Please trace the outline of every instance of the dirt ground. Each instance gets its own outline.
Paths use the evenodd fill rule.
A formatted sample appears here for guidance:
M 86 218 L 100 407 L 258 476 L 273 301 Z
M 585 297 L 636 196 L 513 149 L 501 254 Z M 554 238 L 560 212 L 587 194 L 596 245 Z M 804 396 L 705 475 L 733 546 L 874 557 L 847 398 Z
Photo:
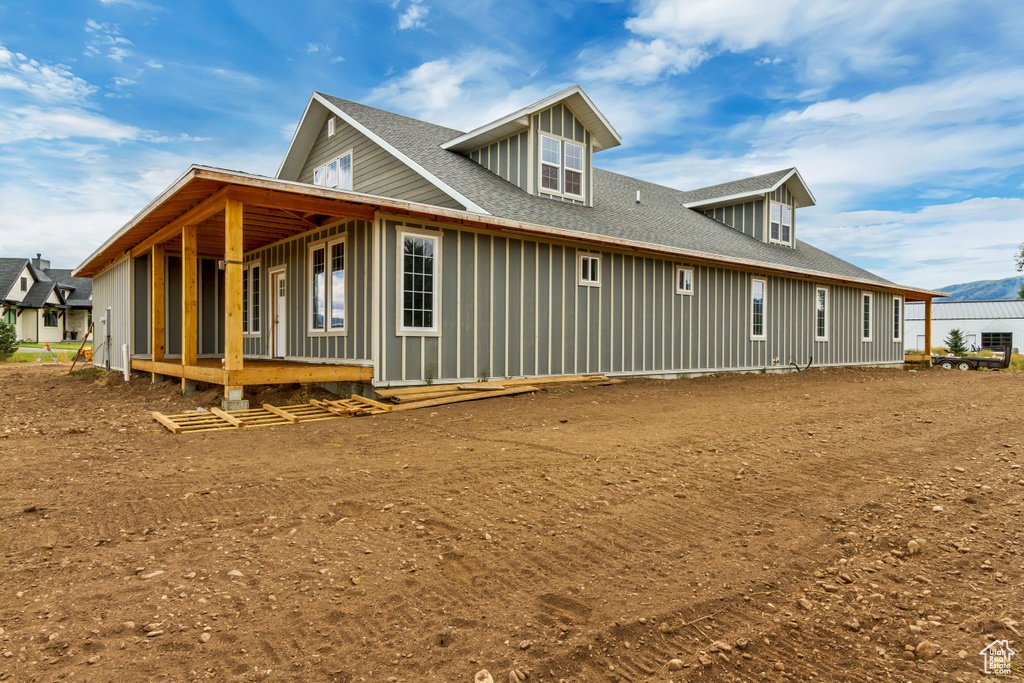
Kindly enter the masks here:
M 1024 563 L 1022 543 L 1024 373 L 814 369 L 800 374 L 724 376 L 675 381 L 633 380 L 612 386 L 572 387 L 387 415 L 198 435 L 170 435 L 146 411 L 179 412 L 215 402 L 216 390 L 187 400 L 170 385 L 103 375 L 69 377 L 46 367 L 0 365 L 0 681 L 134 681 L 157 680 L 470 682 L 482 668 L 502 683 L 517 669 L 531 681 L 988 681 L 979 652 L 997 638 L 1024 652 Z M 303 395 L 293 386 L 256 398 L 285 405 Z

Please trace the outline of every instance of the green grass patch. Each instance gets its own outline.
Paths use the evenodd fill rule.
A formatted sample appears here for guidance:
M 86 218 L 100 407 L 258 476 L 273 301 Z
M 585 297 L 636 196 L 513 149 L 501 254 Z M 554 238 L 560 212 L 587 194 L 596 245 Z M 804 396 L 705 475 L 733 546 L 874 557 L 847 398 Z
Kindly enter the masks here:
M 76 350 L 81 346 L 81 342 L 51 342 L 50 347 L 55 350 Z M 41 349 L 45 347 L 45 343 L 19 343 L 18 346 L 22 348 L 37 348 Z M 86 347 L 92 347 L 92 341 L 86 343 Z
M 16 352 L 5 362 L 10 363 L 34 363 L 41 355 L 35 352 Z M 71 360 L 75 355 L 73 351 L 55 351 L 54 354 L 61 364 L 67 363 L 70 364 Z M 53 364 L 53 362 L 45 353 L 41 364 Z

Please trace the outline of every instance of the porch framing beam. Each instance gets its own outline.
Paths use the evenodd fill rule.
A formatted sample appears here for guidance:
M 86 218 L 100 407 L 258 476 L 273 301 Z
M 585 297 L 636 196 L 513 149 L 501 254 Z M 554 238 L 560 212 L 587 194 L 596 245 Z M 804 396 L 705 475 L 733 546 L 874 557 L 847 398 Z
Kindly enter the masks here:
M 243 297 L 242 286 L 243 232 L 243 201 L 230 196 L 226 201 L 225 210 L 225 308 L 224 316 L 225 342 L 224 368 L 229 374 L 243 370 Z M 224 398 L 232 398 L 231 394 L 232 390 L 241 391 L 241 386 L 224 385 Z
M 132 257 L 138 257 L 149 251 L 152 246 L 161 244 L 173 238 L 187 226 L 194 226 L 215 215 L 224 209 L 230 187 L 224 187 L 146 239 L 141 242 L 131 250 Z

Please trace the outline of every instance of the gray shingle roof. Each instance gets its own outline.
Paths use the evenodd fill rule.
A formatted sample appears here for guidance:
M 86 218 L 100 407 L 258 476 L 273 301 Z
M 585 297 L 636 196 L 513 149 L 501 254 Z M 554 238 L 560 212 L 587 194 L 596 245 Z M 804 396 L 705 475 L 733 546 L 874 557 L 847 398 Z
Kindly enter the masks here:
M 47 298 L 55 285 L 52 281 L 34 283 L 29 289 L 24 298 L 18 306 L 26 308 L 42 308 L 45 304 Z
M 90 299 L 92 292 L 92 278 L 86 278 L 72 277 L 72 269 L 56 269 L 50 268 L 45 270 L 46 275 L 52 280 L 61 285 L 71 287 L 72 291 L 67 296 L 67 304 L 74 308 L 91 307 L 92 303 Z
M 789 168 L 770 173 L 728 182 L 688 191 L 682 193 L 684 203 L 689 203 L 710 200 L 742 194 L 766 192 L 772 188 L 781 180 L 795 169 Z
M 893 283 L 799 240 L 794 248 L 761 242 L 696 211 L 684 207 L 688 193 L 600 169 L 594 168 L 594 207 L 588 207 L 561 202 L 530 195 L 461 154 L 441 149 L 441 144 L 463 134 L 459 131 L 320 93 L 326 100 L 358 121 L 441 180 L 454 188 L 495 216 L 508 219 L 606 237 L 636 241 L 658 246 L 690 250 L 721 257 L 751 260 L 767 264 L 816 271 L 840 277 L 856 277 L 888 285 Z M 793 169 L 784 170 L 740 181 L 752 187 L 769 187 Z M 638 188 L 641 192 L 641 203 L 636 205 L 635 198 Z
M 28 259 L 22 258 L 0 258 L 0 296 L 5 296 L 16 282 L 20 274 L 28 262 Z

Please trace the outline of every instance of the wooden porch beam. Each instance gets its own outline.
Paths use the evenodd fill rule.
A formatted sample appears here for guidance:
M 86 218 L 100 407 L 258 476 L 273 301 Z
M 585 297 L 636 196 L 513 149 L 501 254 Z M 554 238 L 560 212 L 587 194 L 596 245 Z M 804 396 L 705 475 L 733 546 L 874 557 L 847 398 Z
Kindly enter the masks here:
M 159 245 L 153 245 L 151 252 L 151 349 L 152 361 L 163 361 L 165 353 L 165 261 L 163 248 Z
M 303 197 L 278 193 L 272 191 L 254 188 L 244 188 L 234 187 L 229 190 L 230 197 L 237 199 L 247 204 L 261 207 L 312 213 L 339 218 L 351 218 L 369 221 L 373 220 L 375 209 L 370 206 L 314 197 Z
M 182 329 L 181 362 L 182 366 L 189 366 L 196 365 L 198 336 L 197 331 L 198 326 L 197 313 L 197 228 L 193 225 L 182 227 Z
M 229 374 L 243 369 L 243 312 L 242 271 L 243 249 L 243 204 L 241 200 L 231 197 L 226 200 L 225 211 L 225 346 L 225 369 Z M 229 392 L 240 387 L 225 386 L 225 397 L 230 398 Z
M 229 189 L 225 187 L 177 218 L 155 233 L 141 242 L 133 248 L 131 253 L 133 257 L 137 257 L 149 251 L 152 246 L 161 244 L 173 238 L 186 226 L 194 226 L 211 217 L 223 210 Z
M 930 357 L 932 345 L 932 300 L 929 296 L 924 302 L 925 316 L 925 347 L 924 352 L 926 359 L 930 364 Z

